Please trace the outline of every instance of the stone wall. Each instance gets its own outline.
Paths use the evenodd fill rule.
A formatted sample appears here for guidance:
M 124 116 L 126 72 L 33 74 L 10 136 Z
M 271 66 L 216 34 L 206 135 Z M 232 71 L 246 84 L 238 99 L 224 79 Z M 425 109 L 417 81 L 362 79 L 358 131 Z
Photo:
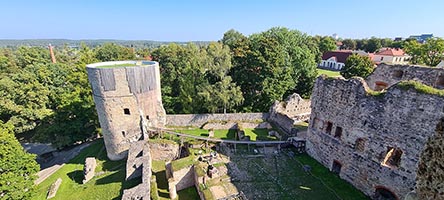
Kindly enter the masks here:
M 162 104 L 161 96 L 159 66 L 157 62 L 147 61 L 117 61 L 115 62 L 108 62 L 91 64 L 87 66 L 88 78 L 91 85 L 95 104 L 108 156 L 112 160 L 118 160 L 126 157 L 127 151 L 131 143 L 144 138 L 141 129 L 142 124 L 146 124 L 153 127 L 162 127 L 165 123 L 165 111 Z M 102 68 L 100 66 L 120 64 L 138 64 L 138 62 L 142 62 L 138 65 L 129 67 L 112 67 Z
M 177 198 L 177 192 L 184 189 L 195 186 L 195 174 L 194 165 L 188 166 L 176 171 L 172 170 L 171 164 L 167 164 L 166 169 L 166 173 L 168 181 L 168 184 L 170 196 L 171 199 L 175 199 L 176 196 Z
M 128 157 L 126 165 L 126 180 L 132 179 L 134 178 L 141 177 L 142 182 L 138 185 L 132 188 L 124 190 L 123 193 L 122 200 L 145 199 L 150 199 L 151 179 L 152 174 L 151 165 L 151 159 L 150 144 L 146 141 L 139 141 L 131 144 L 129 150 Z
M 441 154 L 436 158 L 430 158 L 439 154 L 422 154 L 424 148 L 432 136 L 436 133 L 435 128 L 444 116 L 444 97 L 436 95 L 425 94 L 412 89 L 402 89 L 396 85 L 391 87 L 383 94 L 373 96 L 368 93 L 369 88 L 364 80 L 360 78 L 345 80 L 341 78 L 328 78 L 321 76 L 316 81 L 312 96 L 312 112 L 310 120 L 310 125 L 307 135 L 307 152 L 314 158 L 333 171 L 339 173 L 340 177 L 349 182 L 369 196 L 374 196 L 376 190 L 384 190 L 392 193 L 401 199 L 409 192 L 416 189 L 416 180 L 419 161 L 432 159 L 440 163 L 444 162 Z M 444 175 L 443 168 L 435 171 L 441 179 Z M 434 189 L 442 193 L 443 187 Z M 427 158 L 421 158 L 421 155 L 427 155 Z
M 378 90 L 385 89 L 403 80 L 415 80 L 427 85 L 441 89 L 444 88 L 444 68 L 434 68 L 422 66 L 400 65 L 395 65 L 379 64 L 373 73 L 368 77 L 366 81 L 369 87 L 374 90 Z
M 298 122 L 304 121 L 309 119 L 311 111 L 310 104 L 311 104 L 310 100 L 306 100 L 300 97 L 298 94 L 295 93 L 291 95 L 283 102 L 275 101 L 275 102 L 270 109 L 269 113 L 270 113 L 269 121 L 273 122 L 276 125 L 284 131 L 290 134 L 293 132 L 293 126 Z
M 204 125 L 205 123 L 210 122 L 222 121 L 227 122 L 242 122 L 263 121 L 267 121 L 269 114 L 267 113 L 229 113 L 225 114 L 184 114 L 166 115 L 166 126 L 191 126 L 200 127 Z

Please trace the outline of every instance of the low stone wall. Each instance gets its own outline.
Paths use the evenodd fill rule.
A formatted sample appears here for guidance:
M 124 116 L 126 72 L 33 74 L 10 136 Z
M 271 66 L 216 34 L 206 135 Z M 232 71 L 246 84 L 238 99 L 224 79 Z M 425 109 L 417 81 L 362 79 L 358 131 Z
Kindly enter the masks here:
M 177 192 L 187 188 L 195 186 L 195 178 L 194 165 L 192 165 L 188 167 L 183 168 L 177 171 L 172 171 L 171 169 L 171 165 L 167 165 L 167 174 L 168 184 L 170 196 L 171 199 L 175 199 L 177 196 Z
M 268 120 L 269 114 L 267 113 L 229 113 L 225 114 L 184 114 L 166 115 L 166 126 L 192 126 L 199 127 L 203 126 L 206 122 L 224 121 L 229 122 L 245 122 L 264 121 Z
M 271 122 L 283 131 L 290 135 L 294 135 L 295 132 L 293 127 L 295 123 L 302 121 L 308 120 L 310 119 L 311 107 L 310 109 L 311 102 L 310 100 L 306 100 L 300 97 L 298 94 L 294 93 L 288 97 L 285 101 L 281 102 L 276 101 L 270 109 L 270 113 L 269 120 Z

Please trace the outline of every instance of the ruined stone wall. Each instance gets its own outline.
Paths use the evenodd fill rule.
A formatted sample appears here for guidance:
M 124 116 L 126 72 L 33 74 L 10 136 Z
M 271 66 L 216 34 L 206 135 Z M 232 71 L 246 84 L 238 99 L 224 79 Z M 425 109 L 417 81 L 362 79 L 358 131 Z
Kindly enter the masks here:
M 421 159 L 421 155 L 427 142 L 436 133 L 435 129 L 438 123 L 444 116 L 444 97 L 436 95 L 424 94 L 412 89 L 406 90 L 396 86 L 390 87 L 385 94 L 373 96 L 367 93 L 368 87 L 362 78 L 346 80 L 335 78 L 318 77 L 316 81 L 312 96 L 312 111 L 309 130 L 307 134 L 307 152 L 314 158 L 333 171 L 339 172 L 340 177 L 349 182 L 369 196 L 373 196 L 376 188 L 386 188 L 402 199 L 409 192 L 416 189 L 416 181 L 418 164 Z M 440 163 L 444 162 L 441 157 Z M 427 160 L 432 158 L 422 158 Z
M 307 120 L 310 118 L 311 108 L 310 106 L 311 104 L 310 100 L 306 100 L 300 97 L 298 94 L 294 93 L 288 97 L 285 101 L 281 102 L 277 101 L 272 105 L 269 112 L 270 114 L 269 120 L 278 126 L 283 130 L 291 135 L 294 124 L 298 122 Z
M 88 77 L 91 85 L 95 104 L 103 134 L 108 157 L 112 160 L 118 160 L 125 157 L 130 144 L 143 138 L 141 128 L 142 121 L 145 120 L 148 126 L 161 127 L 165 124 L 165 111 L 162 104 L 161 96 L 159 66 L 157 62 L 145 61 L 139 63 L 135 61 L 118 61 L 114 62 L 108 62 L 91 64 L 87 66 Z M 137 66 L 125 67 L 100 67 L 108 65 L 115 65 L 118 64 L 138 64 Z
M 132 188 L 124 190 L 123 193 L 122 200 L 145 199 L 150 199 L 150 194 L 152 171 L 151 165 L 152 163 L 151 156 L 150 145 L 147 141 L 143 140 L 144 141 L 138 141 L 131 144 L 129 149 L 127 162 L 126 165 L 126 180 L 132 179 L 134 178 L 141 177 L 142 182 L 138 185 Z
M 229 113 L 225 114 L 182 114 L 166 115 L 166 126 L 191 126 L 200 127 L 208 122 L 221 121 L 241 122 L 242 121 L 246 122 L 255 121 L 267 121 L 269 114 L 267 113 Z
M 374 90 L 378 90 L 385 89 L 401 81 L 406 80 L 415 80 L 424 84 L 437 88 L 444 88 L 444 68 L 436 68 L 421 66 L 401 65 L 397 65 L 379 64 L 373 73 L 368 77 L 366 81 L 369 87 Z
M 175 143 L 174 141 L 168 140 L 151 140 L 149 141 L 152 160 L 158 160 L 169 161 L 177 159 L 180 155 L 178 154 L 180 153 L 179 148 L 179 144 Z

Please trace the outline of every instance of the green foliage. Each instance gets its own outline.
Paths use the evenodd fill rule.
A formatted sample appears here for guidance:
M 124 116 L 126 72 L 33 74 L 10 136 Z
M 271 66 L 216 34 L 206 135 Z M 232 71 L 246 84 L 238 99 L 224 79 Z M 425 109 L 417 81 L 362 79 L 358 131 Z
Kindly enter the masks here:
M 364 48 L 365 51 L 368 52 L 372 53 L 380 49 L 382 46 L 381 40 L 377 38 L 372 37 L 372 38 L 367 41 L 367 45 Z
M 340 73 L 343 77 L 348 79 L 354 76 L 359 76 L 365 78 L 370 75 L 373 71 L 374 69 L 374 65 L 370 58 L 366 56 L 363 56 L 355 54 L 350 56 L 349 56 L 346 61 L 345 65 Z
M 429 94 L 433 95 L 444 96 L 444 90 L 437 89 L 433 87 L 429 86 L 413 80 L 408 80 L 410 81 L 401 81 L 400 83 L 396 84 L 396 87 L 405 90 L 413 89 L 420 93 L 425 94 Z
M 247 38 L 243 37 L 237 37 L 236 42 L 232 45 L 231 49 L 233 57 L 233 67 L 230 74 L 236 84 L 240 86 L 245 99 L 242 105 L 242 111 L 267 111 L 270 105 L 276 100 L 280 100 L 289 94 L 296 92 L 306 97 L 310 95 L 311 90 L 316 75 L 316 59 L 320 50 L 313 46 L 314 42 L 310 37 L 297 31 L 284 28 L 273 28 L 262 33 L 254 34 Z
M 155 49 L 152 53 L 153 58 L 160 63 L 163 100 L 167 113 L 196 113 L 224 111 L 240 104 L 243 100 L 242 94 L 239 87 L 234 83 L 228 73 L 231 68 L 231 55 L 228 47 L 218 43 L 211 43 L 205 47 L 198 47 L 192 44 L 181 46 L 172 44 Z
M 88 63 L 97 61 L 94 57 L 94 53 L 86 46 L 82 44 L 82 48 L 77 52 L 66 47 L 57 51 L 56 55 L 58 62 L 57 64 L 49 63 L 49 52 L 47 49 L 22 47 L 13 52 L 5 51 L 8 59 L 7 64 L 12 65 L 0 73 L 1 78 L 0 81 L 0 120 L 14 124 L 16 134 L 28 132 L 35 136 L 32 139 L 43 142 L 50 142 L 57 147 L 70 145 L 77 141 L 83 141 L 87 138 L 95 134 L 98 127 L 97 117 L 95 111 L 90 88 L 87 77 L 85 66 Z M 14 68 L 14 63 L 18 63 L 18 68 Z
M 323 53 L 328 52 L 326 51 L 331 51 L 336 50 L 337 47 L 336 44 L 335 40 L 331 37 L 326 36 L 328 37 L 323 37 L 320 41 L 319 46 L 319 50 Z
M 411 61 L 411 63 L 416 64 L 424 64 L 430 66 L 434 66 L 438 65 L 440 61 L 444 59 L 444 39 L 440 38 L 431 38 L 427 40 L 425 44 L 421 44 L 414 40 L 407 41 L 405 45 L 404 44 L 406 53 L 407 53 L 412 56 Z
M 39 166 L 35 160 L 35 155 L 26 152 L 14 136 L 12 132 L 12 125 L 4 123 L 0 120 L 0 196 L 4 199 L 28 199 L 34 194 L 34 181 L 36 178 L 36 174 L 39 170 Z
M 131 60 L 135 59 L 135 55 L 132 49 L 121 46 L 114 43 L 106 43 L 94 49 L 95 53 L 95 58 L 99 60 L 100 61 L 110 61 L 127 60 Z
M 350 39 L 346 39 L 342 41 L 342 44 L 341 49 L 356 50 L 357 44 L 356 40 Z

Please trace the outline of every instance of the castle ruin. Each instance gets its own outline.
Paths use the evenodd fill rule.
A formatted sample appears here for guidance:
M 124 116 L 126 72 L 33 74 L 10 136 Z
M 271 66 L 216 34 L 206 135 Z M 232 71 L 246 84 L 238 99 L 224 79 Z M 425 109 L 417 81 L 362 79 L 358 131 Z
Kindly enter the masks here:
M 351 79 L 319 77 L 316 81 L 311 100 L 312 108 L 309 131 L 307 135 L 307 151 L 310 155 L 332 171 L 374 199 L 402 199 L 412 191 L 416 192 L 420 199 L 444 199 L 444 144 L 443 139 L 444 103 L 444 92 L 436 88 L 441 88 L 444 70 L 440 69 L 417 66 L 392 66 L 383 64 L 377 67 L 374 73 L 369 77 L 367 82 L 360 78 Z M 372 91 L 372 88 L 383 92 Z M 404 80 L 415 80 L 408 82 Z
M 87 65 L 88 78 L 92 88 L 93 96 L 108 156 L 112 160 L 117 160 L 125 158 L 128 150 L 131 143 L 148 138 L 146 128 L 149 127 L 164 127 L 166 114 L 162 104 L 161 94 L 159 66 L 157 62 L 149 61 L 115 61 L 111 62 L 104 62 Z

